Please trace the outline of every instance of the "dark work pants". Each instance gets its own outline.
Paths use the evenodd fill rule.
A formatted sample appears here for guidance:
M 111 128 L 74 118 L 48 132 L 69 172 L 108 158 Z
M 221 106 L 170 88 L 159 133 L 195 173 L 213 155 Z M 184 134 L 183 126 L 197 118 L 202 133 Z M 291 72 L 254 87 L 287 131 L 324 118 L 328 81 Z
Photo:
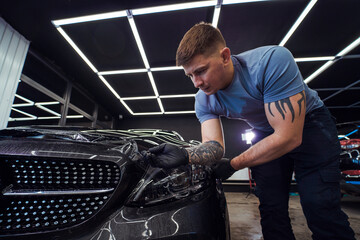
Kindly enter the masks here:
M 262 231 L 265 240 L 273 240 L 282 239 L 286 240 L 295 239 L 292 230 L 288 213 L 289 190 L 293 171 L 294 171 L 303 210 L 308 226 L 313 233 L 312 237 L 316 240 L 330 240 L 355 239 L 353 230 L 350 228 L 347 215 L 343 213 L 340 207 L 340 189 L 339 182 L 341 177 L 339 167 L 339 160 L 340 148 L 335 124 L 328 110 L 324 107 L 313 111 L 306 116 L 303 134 L 302 144 L 291 152 L 273 161 L 251 168 L 253 177 L 256 183 L 255 194 L 260 199 L 259 211 L 260 209 Z M 255 142 L 259 141 L 271 133 L 255 132 Z

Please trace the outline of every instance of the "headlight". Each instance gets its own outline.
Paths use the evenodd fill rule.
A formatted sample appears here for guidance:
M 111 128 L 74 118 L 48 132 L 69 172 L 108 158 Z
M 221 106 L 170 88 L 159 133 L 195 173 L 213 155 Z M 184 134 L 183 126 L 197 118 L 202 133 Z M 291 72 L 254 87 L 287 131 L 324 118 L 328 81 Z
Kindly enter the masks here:
M 210 169 L 206 166 L 192 165 L 188 165 L 177 168 L 166 170 L 149 166 L 144 177 L 140 181 L 130 196 L 127 205 L 141 206 L 145 206 L 173 201 L 187 197 L 188 197 L 203 190 L 209 186 L 209 173 Z

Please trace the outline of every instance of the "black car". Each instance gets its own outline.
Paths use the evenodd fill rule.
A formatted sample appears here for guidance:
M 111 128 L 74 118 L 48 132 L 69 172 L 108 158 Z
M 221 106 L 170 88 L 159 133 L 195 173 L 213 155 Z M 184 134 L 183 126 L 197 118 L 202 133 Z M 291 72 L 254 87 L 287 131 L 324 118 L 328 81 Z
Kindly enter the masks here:
M 176 132 L 160 130 L 100 130 L 38 126 L 28 127 L 9 128 L 0 131 L 0 239 L 117 239 L 230 239 L 227 208 L 221 181 L 216 179 L 209 166 L 188 165 L 168 170 L 154 168 L 147 163 L 142 152 L 161 143 L 169 143 L 185 147 L 199 143 L 195 141 L 187 142 Z
M 340 157 L 340 167 L 342 176 L 341 187 L 342 193 L 351 195 L 360 196 L 360 133 L 360 122 L 349 122 L 337 125 L 339 136 L 340 143 L 342 150 Z

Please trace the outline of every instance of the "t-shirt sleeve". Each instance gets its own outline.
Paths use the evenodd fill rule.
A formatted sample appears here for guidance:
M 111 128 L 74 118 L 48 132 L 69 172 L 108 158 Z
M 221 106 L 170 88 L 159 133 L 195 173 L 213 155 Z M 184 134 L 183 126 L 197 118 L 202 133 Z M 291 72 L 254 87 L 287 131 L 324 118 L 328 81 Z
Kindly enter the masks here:
M 282 99 L 292 96 L 304 90 L 304 86 L 303 79 L 296 63 L 290 51 L 283 47 L 277 46 L 265 53 L 263 57 L 260 62 L 261 67 L 260 68 L 261 74 L 259 74 L 260 79 L 259 79 L 262 83 L 263 94 L 265 103 L 273 102 Z
M 200 123 L 202 123 L 210 119 L 218 119 L 219 117 L 219 116 L 211 112 L 208 107 L 208 100 L 205 95 L 205 94 L 198 93 L 196 96 L 195 101 L 195 109 L 196 115 Z

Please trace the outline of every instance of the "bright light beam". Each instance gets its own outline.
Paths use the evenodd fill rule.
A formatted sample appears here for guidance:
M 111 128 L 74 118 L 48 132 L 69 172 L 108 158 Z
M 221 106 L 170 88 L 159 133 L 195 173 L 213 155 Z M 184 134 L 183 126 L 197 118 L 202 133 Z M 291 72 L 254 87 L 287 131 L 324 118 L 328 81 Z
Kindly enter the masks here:
M 311 0 L 311 1 L 304 10 L 294 24 L 289 31 L 285 36 L 283 40 L 280 42 L 279 46 L 284 46 L 289 39 L 301 23 L 313 7 L 316 4 L 317 0 Z

